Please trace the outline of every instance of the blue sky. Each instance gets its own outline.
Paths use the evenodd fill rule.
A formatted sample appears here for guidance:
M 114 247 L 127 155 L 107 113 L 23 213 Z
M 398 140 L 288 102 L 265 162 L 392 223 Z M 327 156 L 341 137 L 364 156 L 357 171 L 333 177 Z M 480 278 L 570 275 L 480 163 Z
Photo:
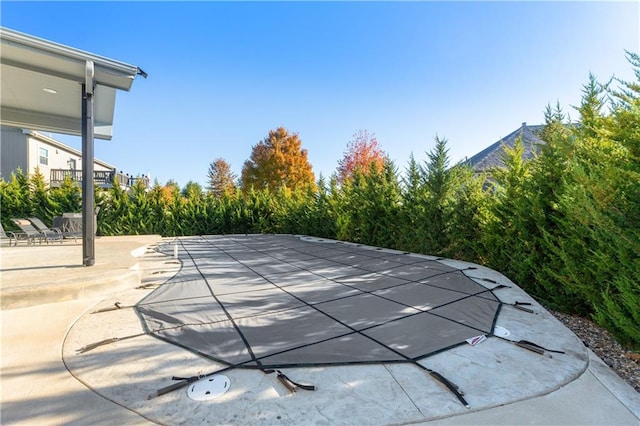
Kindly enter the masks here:
M 171 178 L 183 186 L 190 180 L 205 185 L 209 163 L 222 156 L 238 175 L 253 146 L 279 125 L 299 134 L 317 177 L 332 175 L 350 139 L 360 129 L 371 131 L 401 171 L 406 167 L 410 154 L 424 162 L 436 135 L 447 138 L 452 162 L 474 154 L 518 128 L 523 123 L 542 124 L 545 105 L 559 102 L 572 117 L 578 118 L 570 106 L 579 104 L 582 86 L 591 72 L 604 82 L 613 75 L 631 81 L 633 74 L 623 51 L 640 52 L 640 7 L 638 2 L 158 2 L 15 2 L 3 0 L 0 4 L 2 26 L 138 66 L 150 75 L 146 80 L 138 76 L 130 92 L 120 92 L 117 99 L 113 141 L 95 140 L 95 156 L 130 174 L 148 173 L 162 184 Z M 61 135 L 60 140 L 80 149 L 80 138 Z

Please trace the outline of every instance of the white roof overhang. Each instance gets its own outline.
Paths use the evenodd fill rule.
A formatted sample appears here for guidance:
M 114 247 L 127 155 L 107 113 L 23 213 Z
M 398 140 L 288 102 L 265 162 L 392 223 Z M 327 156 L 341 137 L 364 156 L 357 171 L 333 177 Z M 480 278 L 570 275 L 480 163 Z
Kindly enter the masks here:
M 113 123 L 116 91 L 121 90 L 129 91 L 137 74 L 147 75 L 136 66 L 131 65 L 5 28 L 0 28 L 0 106 L 0 120 L 3 125 L 65 134 L 82 135 L 82 85 L 86 80 L 86 65 L 89 60 L 94 63 L 94 118 L 95 124 L 94 137 L 102 139 L 111 139 Z

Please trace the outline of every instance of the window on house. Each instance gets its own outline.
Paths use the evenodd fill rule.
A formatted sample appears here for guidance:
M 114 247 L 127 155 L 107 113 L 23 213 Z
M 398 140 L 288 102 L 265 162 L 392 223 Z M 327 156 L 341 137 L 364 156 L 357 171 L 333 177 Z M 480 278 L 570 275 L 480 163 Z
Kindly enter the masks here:
M 48 165 L 48 150 L 45 148 L 40 148 L 39 151 L 39 163 L 42 165 Z
M 68 161 L 69 169 L 72 170 L 76 170 L 76 160 L 72 158 L 71 157 Z

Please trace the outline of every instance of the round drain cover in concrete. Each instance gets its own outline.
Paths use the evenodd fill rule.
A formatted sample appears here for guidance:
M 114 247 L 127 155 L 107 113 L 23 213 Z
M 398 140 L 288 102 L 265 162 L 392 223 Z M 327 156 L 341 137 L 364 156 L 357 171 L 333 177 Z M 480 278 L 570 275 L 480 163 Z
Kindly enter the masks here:
M 226 393 L 230 386 L 230 381 L 228 377 L 224 375 L 215 375 L 200 380 L 190 385 L 188 389 L 188 395 L 192 400 L 199 401 L 204 401 L 211 400 Z

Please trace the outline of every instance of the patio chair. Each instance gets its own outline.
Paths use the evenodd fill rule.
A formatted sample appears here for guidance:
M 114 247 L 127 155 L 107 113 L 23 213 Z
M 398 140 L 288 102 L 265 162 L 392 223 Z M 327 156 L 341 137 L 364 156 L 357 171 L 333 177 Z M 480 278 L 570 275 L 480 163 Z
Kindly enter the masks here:
M 42 222 L 43 221 L 36 217 L 30 217 L 28 219 L 36 229 L 45 235 L 45 241 L 58 241 L 62 242 L 65 235 L 60 228 L 50 228 Z M 71 236 L 74 238 L 74 242 L 77 242 L 75 236 Z
M 4 245 L 4 242 L 8 241 L 10 247 L 12 244 L 13 239 L 14 241 L 15 239 L 15 244 L 17 247 L 18 239 L 26 239 L 26 234 L 18 232 L 9 231 L 5 231 L 1 223 L 0 224 L 0 243 Z
M 34 228 L 28 220 L 19 218 L 14 218 L 10 220 L 21 229 L 20 238 L 18 239 L 25 239 L 28 244 L 35 243 L 36 239 L 41 244 L 43 236 L 41 232 Z M 13 234 L 17 236 L 19 234 Z M 16 244 L 17 246 L 17 239 Z

